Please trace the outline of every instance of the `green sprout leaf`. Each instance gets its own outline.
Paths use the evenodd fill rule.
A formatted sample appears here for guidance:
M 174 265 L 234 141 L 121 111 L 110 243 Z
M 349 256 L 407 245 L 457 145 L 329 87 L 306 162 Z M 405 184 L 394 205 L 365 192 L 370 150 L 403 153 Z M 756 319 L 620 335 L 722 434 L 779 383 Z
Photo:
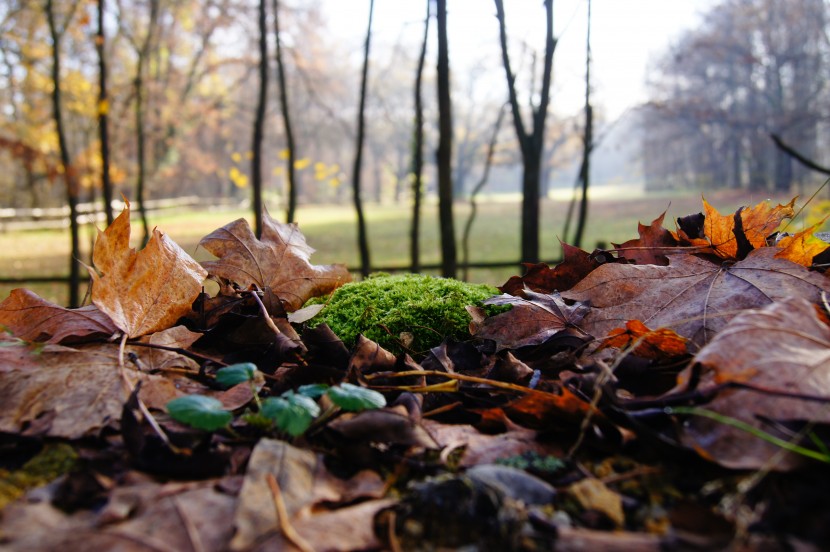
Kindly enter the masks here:
M 338 386 L 330 388 L 327 392 L 332 402 L 344 410 L 354 412 L 371 409 L 380 408 L 386 405 L 386 401 L 384 396 L 376 391 L 347 383 L 343 383 Z
M 215 398 L 198 395 L 190 395 L 171 400 L 167 403 L 166 407 L 171 417 L 177 421 L 184 423 L 198 429 L 213 431 L 228 425 L 233 417 L 231 412 L 225 410 L 221 402 Z
M 326 393 L 330 386 L 326 384 L 310 384 L 301 386 L 297 389 L 297 393 L 313 399 L 317 399 Z
M 309 428 L 315 417 L 319 416 L 320 408 L 314 400 L 307 396 L 288 391 L 279 397 L 271 397 L 263 400 L 260 413 L 274 422 L 278 429 L 292 436 L 298 436 L 302 434 Z
M 216 381 L 223 386 L 230 387 L 246 381 L 250 381 L 254 379 L 257 369 L 254 364 L 246 362 L 235 364 L 219 369 L 216 373 Z

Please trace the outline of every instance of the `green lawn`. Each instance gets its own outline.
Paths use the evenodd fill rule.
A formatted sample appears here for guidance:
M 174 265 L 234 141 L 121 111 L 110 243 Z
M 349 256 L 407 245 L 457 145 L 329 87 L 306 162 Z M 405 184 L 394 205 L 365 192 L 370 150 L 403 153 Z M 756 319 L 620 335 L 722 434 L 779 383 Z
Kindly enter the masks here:
M 637 222 L 649 223 L 667 208 L 666 227 L 673 228 L 673 218 L 701 210 L 700 198 L 696 193 L 670 197 L 663 195 L 644 197 L 639 194 L 624 194 L 617 197 L 599 194 L 591 203 L 583 249 L 592 250 L 598 241 L 618 243 L 637 236 Z M 0 233 L 0 277 L 18 277 L 68 274 L 69 254 L 68 231 L 21 231 Z M 355 216 L 351 205 L 301 206 L 297 219 L 310 245 L 318 251 L 311 259 L 315 264 L 344 263 L 352 269 L 358 266 Z M 480 203 L 470 240 L 470 262 L 518 260 L 520 203 L 516 201 L 489 199 Z M 366 209 L 373 266 L 407 266 L 409 262 L 409 240 L 410 210 L 408 206 L 368 205 Z M 249 217 L 249 213 L 241 211 L 209 211 L 153 216 L 150 223 L 166 233 L 186 251 L 199 260 L 207 260 L 210 255 L 196 247 L 200 238 L 215 229 L 239 217 Z M 559 237 L 562 233 L 567 201 L 545 200 L 542 207 L 541 252 L 543 259 L 554 260 L 560 257 Z M 424 208 L 421 241 L 421 264 L 439 263 L 440 259 L 436 204 L 430 203 Z M 761 199 L 733 193 L 707 193 L 707 199 L 724 213 L 738 206 L 755 203 Z M 500 285 L 519 268 L 498 269 L 472 269 L 469 275 L 470 281 Z M 63 304 L 69 295 L 64 284 L 25 285 L 47 299 Z M 470 210 L 468 203 L 459 202 L 455 208 L 456 217 L 455 230 L 459 240 Z M 82 261 L 89 264 L 89 252 L 96 233 L 95 228 L 85 227 L 82 236 L 84 254 Z M 140 238 L 140 224 L 134 213 L 133 238 Z M 14 285 L 0 285 L 0 296 L 6 297 Z M 283 213 L 272 209 L 272 215 L 278 219 Z M 459 242 L 459 261 L 462 254 Z

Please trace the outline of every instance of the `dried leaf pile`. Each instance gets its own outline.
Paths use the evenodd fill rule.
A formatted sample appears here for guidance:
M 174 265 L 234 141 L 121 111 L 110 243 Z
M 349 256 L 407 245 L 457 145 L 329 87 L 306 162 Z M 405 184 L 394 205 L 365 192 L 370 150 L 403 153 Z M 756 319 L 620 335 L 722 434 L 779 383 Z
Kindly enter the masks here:
M 830 346 L 828 245 L 807 230 L 791 235 L 778 231 L 794 206 L 759 204 L 724 216 L 704 201 L 704 212 L 678 219 L 675 232 L 664 227 L 662 215 L 615 249 L 590 253 L 565 245 L 565 260 L 557 266 L 533 265 L 501 286 L 502 294 L 469 307 L 471 339 L 397 356 L 362 336 L 350 350 L 326 325 L 291 324 L 288 315 L 350 280 L 346 267 L 312 265 L 311 250 L 296 225 L 280 224 L 267 216 L 259 239 L 242 218 L 213 232 L 200 242 L 217 260 L 197 263 L 159 230 L 141 252 L 130 249 L 130 206 L 95 242 L 90 306 L 67 310 L 19 289 L 0 304 L 0 324 L 8 331 L 0 340 L 0 543 L 7 550 L 426 550 L 468 547 L 484 550 L 822 549 L 830 545 Z M 202 425 L 187 423 L 171 408 L 190 396 L 203 397 Z M 220 284 L 215 297 L 203 293 L 205 277 Z

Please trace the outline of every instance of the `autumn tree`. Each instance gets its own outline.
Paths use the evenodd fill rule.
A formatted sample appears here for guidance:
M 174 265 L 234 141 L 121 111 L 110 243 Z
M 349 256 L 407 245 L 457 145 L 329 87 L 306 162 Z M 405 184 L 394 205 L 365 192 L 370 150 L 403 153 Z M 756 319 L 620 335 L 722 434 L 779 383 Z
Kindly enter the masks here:
M 97 27 L 95 42 L 99 63 L 98 67 L 99 73 L 98 118 L 101 165 L 101 185 L 104 202 L 104 211 L 108 225 L 112 224 L 114 219 L 112 207 L 113 195 L 110 174 L 110 147 L 108 125 L 109 99 L 108 95 L 107 82 L 106 39 L 104 25 L 104 17 L 106 9 L 106 0 L 97 0 Z
M 413 92 L 415 113 L 412 146 L 412 195 L 413 199 L 411 228 L 410 229 L 410 257 L 411 261 L 410 270 L 414 272 L 420 272 L 420 233 L 421 207 L 423 191 L 423 173 L 424 122 L 423 101 L 423 76 L 429 32 L 430 8 L 432 0 L 426 0 L 426 15 L 424 21 L 424 33 L 417 65 Z
M 546 25 L 542 82 L 538 97 L 538 105 L 531 100 L 530 129 L 526 126 L 521 110 L 516 85 L 516 75 L 512 68 L 509 53 L 504 6 L 503 0 L 495 0 L 503 64 L 505 72 L 514 127 L 522 157 L 523 169 L 522 183 L 521 240 L 520 253 L 522 262 L 539 262 L 540 190 L 541 165 L 544 148 L 545 126 L 549 102 L 552 73 L 553 56 L 556 44 L 553 34 L 553 0 L 545 0 L 544 4 Z
M 803 179 L 805 173 L 784 153 L 777 150 L 768 135 L 775 133 L 809 157 L 816 158 L 826 134 L 821 130 L 827 120 L 827 73 L 830 68 L 830 47 L 826 35 L 828 8 L 822 0 L 801 0 L 785 3 L 768 0 L 729 0 L 708 11 L 699 28 L 686 33 L 663 57 L 651 88 L 651 101 L 644 117 L 646 176 L 651 184 L 667 182 L 708 186 L 748 187 L 752 189 L 787 191 L 795 180 Z

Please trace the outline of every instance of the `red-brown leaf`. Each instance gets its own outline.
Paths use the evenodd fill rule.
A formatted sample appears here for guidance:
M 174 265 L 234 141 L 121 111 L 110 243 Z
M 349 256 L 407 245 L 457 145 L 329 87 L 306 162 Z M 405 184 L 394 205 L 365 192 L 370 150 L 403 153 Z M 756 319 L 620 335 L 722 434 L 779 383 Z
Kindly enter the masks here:
M 797 421 L 830 424 L 830 328 L 819 319 L 812 303 L 794 296 L 759 310 L 750 310 L 734 318 L 695 358 L 704 368 L 699 388 L 703 390 L 727 381 L 737 381 L 784 392 L 827 398 L 825 402 L 764 394 L 753 390 L 735 389 L 721 391 L 706 408 L 742 421 L 767 432 L 777 433 L 774 424 L 764 423 L 762 419 L 784 422 Z M 760 469 L 782 449 L 742 430 L 702 417 L 692 416 L 684 426 L 683 439 L 686 444 L 704 452 L 716 461 L 731 468 Z M 788 453 L 770 466 L 775 469 L 786 469 L 796 466 L 801 458 Z M 777 434 L 779 438 L 789 439 L 788 435 Z
M 705 344 L 733 317 L 743 310 L 762 307 L 772 302 L 796 295 L 817 303 L 821 292 L 830 288 L 830 279 L 786 260 L 773 258 L 777 249 L 765 247 L 752 252 L 746 259 L 733 264 L 717 264 L 692 255 L 671 255 L 669 266 L 610 264 L 599 267 L 571 290 L 562 294 L 566 299 L 591 303 L 591 308 L 581 323 L 582 329 L 595 336 L 605 336 L 631 319 L 637 319 L 652 328 L 668 327 L 699 345 Z
M 76 309 L 68 309 L 47 301 L 28 289 L 14 289 L 6 300 L 0 303 L 0 324 L 17 337 L 24 340 L 51 343 L 58 343 L 93 336 L 110 336 L 118 331 L 112 320 L 95 306 L 91 305 Z
M 520 296 L 525 287 L 539 293 L 551 293 L 557 291 L 564 291 L 572 287 L 601 264 L 589 254 L 577 247 L 562 243 L 563 251 L 563 261 L 552 268 L 545 263 L 531 264 L 525 265 L 528 271 L 522 276 L 512 276 L 504 285 L 499 288 L 501 292 Z

